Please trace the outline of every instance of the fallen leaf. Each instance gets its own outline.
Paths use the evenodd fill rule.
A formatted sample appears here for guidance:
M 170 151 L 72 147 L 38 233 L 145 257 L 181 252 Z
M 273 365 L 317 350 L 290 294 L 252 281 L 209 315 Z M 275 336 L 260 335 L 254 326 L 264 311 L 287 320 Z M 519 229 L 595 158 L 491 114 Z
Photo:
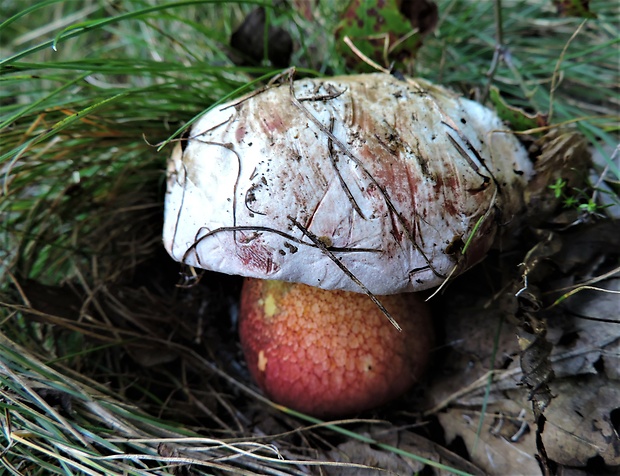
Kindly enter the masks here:
M 611 412 L 620 407 L 620 381 L 607 379 L 604 375 L 580 375 L 573 378 L 562 379 L 552 384 L 552 390 L 556 397 L 545 413 L 547 419 L 542 437 L 549 458 L 558 463 L 571 466 L 584 466 L 591 457 L 601 456 L 608 466 L 620 466 L 620 440 L 611 420 Z
M 505 101 L 497 87 L 491 87 L 489 98 L 493 104 L 496 111 L 502 120 L 508 122 L 513 130 L 519 132 L 546 126 L 547 124 L 548 115 L 539 112 L 535 114 L 529 114 L 522 109 L 511 105 Z
M 517 339 L 521 348 L 520 363 L 523 374 L 520 383 L 525 385 L 529 388 L 528 400 L 532 401 L 536 419 L 544 412 L 550 403 L 553 397 L 548 385 L 554 379 L 554 371 L 549 357 L 553 349 L 553 344 L 546 339 L 547 326 L 545 321 L 537 319 L 531 315 L 525 315 L 518 328 Z
M 427 413 L 437 414 L 448 441 L 461 437 L 475 464 L 490 474 L 539 474 L 536 440 L 537 419 L 534 415 L 529 388 L 520 384 L 528 373 L 536 375 L 536 360 L 546 363 L 541 369 L 546 376 L 552 370 L 556 379 L 531 380 L 529 384 L 535 388 L 541 381 L 549 386 L 551 397 L 546 405 L 540 439 L 549 460 L 562 465 L 585 467 L 591 458 L 598 455 L 610 466 L 620 466 L 620 444 L 618 440 L 618 416 L 620 412 L 620 324 L 618 294 L 587 290 L 575 294 L 553 309 L 539 311 L 535 316 L 546 323 L 546 343 L 538 350 L 543 353 L 521 367 L 516 357 L 520 354 L 516 333 L 520 334 L 522 346 L 527 347 L 538 340 L 539 332 L 524 334 L 509 318 L 515 310 L 513 290 L 485 306 L 484 298 L 455 297 L 444 310 L 447 348 L 441 351 L 446 360 L 441 373 L 434 373 L 429 385 Z M 585 256 L 579 256 L 579 249 L 586 240 L 596 236 L 596 231 L 586 234 L 582 231 L 560 234 L 562 245 L 560 252 L 553 239 L 533 250 L 524 261 L 535 285 L 555 286 L 554 282 L 536 281 L 543 278 L 535 273 L 541 262 L 553 262 L 559 280 L 565 280 L 561 270 L 569 270 L 572 276 L 581 271 L 587 281 L 606 274 L 606 279 L 597 281 L 595 286 L 613 291 L 620 289 L 620 278 L 613 274 L 615 256 L 605 243 L 584 248 Z M 606 236 L 616 236 L 604 225 L 598 232 Z M 586 261 L 603 253 L 607 260 L 595 259 L 596 266 Z M 568 284 L 578 284 L 573 277 Z
M 363 464 L 381 469 L 369 469 L 334 467 L 327 467 L 323 469 L 327 474 L 377 476 L 386 474 L 386 470 L 400 476 L 419 474 L 426 467 L 424 463 L 397 453 L 386 448 L 356 440 L 349 440 L 329 452 L 329 459 L 340 462 Z M 395 447 L 404 452 L 410 453 L 446 466 L 447 469 L 434 468 L 434 474 L 440 476 L 453 474 L 448 468 L 459 470 L 472 475 L 480 475 L 485 474 L 472 463 L 442 446 L 422 436 L 410 431 L 383 425 L 361 425 L 352 429 L 357 433 L 372 438 L 374 441 Z
M 618 312 L 620 301 L 620 295 L 591 290 L 585 290 L 572 296 L 562 303 L 561 308 L 565 314 L 563 322 L 563 336 L 569 336 L 565 345 L 560 341 L 560 345 L 556 345 L 556 354 L 566 354 L 567 358 L 560 361 L 555 365 L 555 371 L 558 376 L 568 376 L 603 373 L 609 380 L 620 380 L 620 317 Z M 620 277 L 615 277 L 598 284 L 602 288 L 614 291 L 620 291 Z
M 528 206 L 528 217 L 530 225 L 534 226 L 549 219 L 563 202 L 564 197 L 555 195 L 548 185 L 555 184 L 559 178 L 565 182 L 565 190 L 567 194 L 574 194 L 583 184 L 584 177 L 588 177 L 587 170 L 591 163 L 591 157 L 584 136 L 572 130 L 552 129 L 533 144 L 537 149 L 532 156 L 535 164 L 536 175 L 528 184 L 525 194 L 526 202 Z
M 571 276 L 570 284 L 575 284 L 572 276 L 576 275 L 586 279 L 593 277 L 598 273 L 596 269 L 606 257 L 618 252 L 617 239 L 620 234 L 620 220 L 606 220 L 579 227 L 565 234 L 562 239 L 563 247 L 553 259 L 554 264 L 565 274 Z
M 480 411 L 452 408 L 437 415 L 445 433 L 446 440 L 451 443 L 456 437 L 460 437 L 470 453 L 472 461 L 488 474 L 496 475 L 519 474 L 540 474 L 539 466 L 535 457 L 536 447 L 533 429 L 533 416 L 522 407 L 515 403 L 508 400 L 503 403 L 501 410 L 494 407 L 489 407 L 482 421 L 481 431 L 478 435 L 480 416 Z M 506 437 L 500 430 L 506 425 L 505 431 L 510 427 Z
M 410 462 L 416 464 L 408 464 L 399 456 L 389 451 L 372 447 L 370 444 L 355 440 L 350 440 L 339 445 L 336 449 L 331 451 L 328 458 L 336 462 L 362 464 L 370 467 L 369 468 L 349 467 L 327 467 L 323 470 L 329 475 L 340 475 L 345 476 L 349 475 L 370 476 L 389 474 L 406 476 L 418 473 L 425 466 L 421 463 L 415 462 Z

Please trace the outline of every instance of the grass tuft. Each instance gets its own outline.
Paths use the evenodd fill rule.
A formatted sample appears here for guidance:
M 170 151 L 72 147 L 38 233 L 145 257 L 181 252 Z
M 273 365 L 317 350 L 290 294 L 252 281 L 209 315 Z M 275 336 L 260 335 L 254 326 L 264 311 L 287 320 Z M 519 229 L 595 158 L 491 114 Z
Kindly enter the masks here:
M 273 405 L 251 389 L 236 343 L 234 313 L 238 280 L 204 275 L 201 285 L 190 289 L 177 288 L 179 269 L 160 248 L 166 158 L 179 134 L 208 108 L 261 85 L 281 71 L 264 62 L 256 66 L 239 66 L 229 45 L 229 36 L 255 6 L 265 6 L 269 21 L 289 32 L 296 47 L 291 61 L 301 75 L 343 74 L 347 72 L 333 41 L 340 1 L 320 2 L 310 20 L 290 2 L 201 0 L 172 2 L 149 0 L 94 1 L 47 0 L 25 7 L 21 1 L 4 1 L 0 36 L 0 398 L 2 434 L 0 462 L 8 474 L 104 474 L 108 475 L 190 474 L 305 474 L 332 465 L 326 456 L 339 437 L 365 439 L 361 433 L 347 429 L 353 422 L 326 425 Z M 598 19 L 559 18 L 548 1 L 502 1 L 500 38 L 492 1 L 441 0 L 439 28 L 428 37 L 409 71 L 483 100 L 492 85 L 511 106 L 550 116 L 554 124 L 572 123 L 604 157 L 595 167 L 596 197 L 604 193 L 616 202 L 620 172 L 612 153 L 618 143 L 618 14 L 616 1 L 591 2 Z M 399 453 L 394 447 L 381 443 L 383 450 Z M 420 457 L 422 464 L 439 465 Z M 416 423 L 412 416 L 403 426 Z

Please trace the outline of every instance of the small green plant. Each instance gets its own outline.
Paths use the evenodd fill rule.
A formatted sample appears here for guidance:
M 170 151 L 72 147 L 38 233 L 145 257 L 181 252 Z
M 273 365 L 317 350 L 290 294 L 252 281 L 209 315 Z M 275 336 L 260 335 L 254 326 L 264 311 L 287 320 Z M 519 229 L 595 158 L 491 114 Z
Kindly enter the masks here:
M 266 9 L 266 23 L 287 29 L 295 45 L 291 60 L 299 75 L 340 75 L 348 72 L 333 35 L 344 0 L 277 2 L 262 0 L 117 0 L 113 2 L 46 0 L 35 2 L 5 1 L 0 27 L 0 360 L 0 474 L 58 474 L 163 475 L 191 468 L 192 474 L 308 474 L 313 467 L 338 465 L 322 451 L 336 434 L 402 456 L 411 464 L 417 455 L 375 439 L 358 420 L 326 424 L 273 406 L 244 383 L 231 324 L 233 286 L 220 277 L 194 292 L 174 287 L 178 271 L 162 260 L 161 229 L 166 162 L 181 131 L 206 109 L 252 88 L 281 70 L 264 65 L 241 66 L 232 61 L 230 35 L 258 5 Z M 439 18 L 436 31 L 427 36 L 415 59 L 415 75 L 474 97 L 493 85 L 511 108 L 545 113 L 553 103 L 553 123 L 571 123 L 603 157 L 600 182 L 579 191 L 564 179 L 542 181 L 565 207 L 577 211 L 584 220 L 603 211 L 605 201 L 619 188 L 620 170 L 606 152 L 618 146 L 617 1 L 596 0 L 596 20 L 558 17 L 548 2 L 437 0 Z M 383 414 L 403 428 L 412 428 L 417 417 L 396 407 Z M 424 451 L 417 461 L 438 466 L 446 459 L 434 450 Z M 468 461 L 449 461 L 452 473 L 478 472 Z
M 601 216 L 604 209 L 608 208 L 611 205 L 599 204 L 595 198 L 594 190 L 582 189 L 574 187 L 570 187 L 565 179 L 558 177 L 554 183 L 547 187 L 553 191 L 554 197 L 562 201 L 562 205 L 564 209 L 576 209 L 588 216 L 594 215 Z
M 568 182 L 560 177 L 558 178 L 557 178 L 555 183 L 549 186 L 550 189 L 553 190 L 555 198 L 558 199 L 562 197 L 564 193 L 564 189 Z

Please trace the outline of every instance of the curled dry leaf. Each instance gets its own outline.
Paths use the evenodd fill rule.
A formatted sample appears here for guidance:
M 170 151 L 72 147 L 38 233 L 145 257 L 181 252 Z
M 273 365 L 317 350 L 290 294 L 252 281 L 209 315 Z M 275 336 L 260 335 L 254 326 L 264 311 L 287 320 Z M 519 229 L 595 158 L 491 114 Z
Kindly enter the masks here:
M 559 198 L 549 193 L 549 185 L 560 179 L 565 180 L 567 189 L 571 190 L 581 186 L 587 174 L 587 170 L 591 164 L 591 157 L 584 136 L 577 132 L 563 129 L 553 129 L 537 140 L 534 145 L 535 152 L 536 176 L 531 180 L 525 193 L 530 219 L 530 224 L 535 224 L 549 218 L 560 202 Z
M 175 259 L 197 267 L 246 276 L 304 283 L 327 289 L 362 291 L 354 276 L 376 295 L 428 289 L 474 265 L 484 257 L 499 231 L 523 209 L 523 190 L 533 171 L 525 150 L 490 109 L 418 78 L 401 80 L 385 73 L 320 79 L 307 79 L 273 87 L 211 110 L 193 126 L 186 141 L 176 147 L 169 162 L 164 235 L 164 245 Z
M 520 383 L 527 386 L 530 391 L 528 397 L 532 404 L 534 412 L 537 417 L 541 415 L 549 405 L 553 397 L 548 385 L 555 375 L 549 357 L 554 346 L 546 338 L 547 330 L 546 321 L 537 319 L 532 314 L 524 317 L 519 327 L 517 337 L 521 351 L 520 356 L 520 362 L 523 375 Z

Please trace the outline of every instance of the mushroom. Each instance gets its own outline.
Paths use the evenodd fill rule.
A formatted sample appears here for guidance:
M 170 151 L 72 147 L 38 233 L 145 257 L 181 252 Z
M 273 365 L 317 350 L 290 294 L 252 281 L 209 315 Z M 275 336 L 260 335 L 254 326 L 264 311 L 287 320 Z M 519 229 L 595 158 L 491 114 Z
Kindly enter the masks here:
M 400 294 L 432 288 L 459 274 L 483 259 L 499 233 L 513 223 L 523 207 L 523 191 L 533 171 L 525 150 L 491 110 L 422 79 L 401 79 L 380 73 L 324 79 L 305 79 L 270 87 L 209 111 L 193 125 L 188 138 L 176 146 L 169 161 L 163 244 L 174 259 L 196 267 L 254 278 L 298 284 L 246 281 L 241 302 L 240 330 L 248 365 L 258 383 L 275 400 L 320 416 L 353 413 L 382 403 L 406 390 L 421 374 L 433 338 L 427 309 L 418 296 Z M 364 360 L 372 350 L 375 374 L 362 383 Z
M 403 293 L 381 297 L 381 302 L 403 329 L 398 331 L 375 304 L 363 294 L 338 290 L 331 291 L 296 283 L 246 278 L 242 289 L 239 325 L 240 339 L 249 369 L 255 380 L 268 396 L 277 402 L 308 414 L 324 417 L 348 415 L 384 404 L 406 392 L 422 375 L 427 365 L 434 340 L 432 321 L 427 305 L 418 293 Z

